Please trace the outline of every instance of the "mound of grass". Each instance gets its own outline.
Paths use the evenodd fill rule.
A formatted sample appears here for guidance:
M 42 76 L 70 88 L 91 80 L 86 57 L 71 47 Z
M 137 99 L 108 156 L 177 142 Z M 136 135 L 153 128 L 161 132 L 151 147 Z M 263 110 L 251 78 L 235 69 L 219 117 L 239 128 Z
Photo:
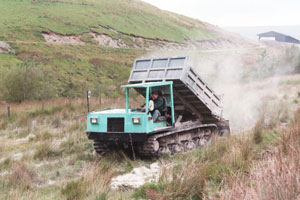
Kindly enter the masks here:
M 57 157 L 62 155 L 62 153 L 60 150 L 56 149 L 53 148 L 53 147 L 49 145 L 51 144 L 44 142 L 46 143 L 42 143 L 36 147 L 35 154 L 34 152 L 33 158 L 36 159 L 42 160 Z
M 67 183 L 66 186 L 61 189 L 61 193 L 65 196 L 67 200 L 78 200 L 83 199 L 85 191 L 86 191 L 86 186 L 82 185 L 80 181 L 71 181 Z

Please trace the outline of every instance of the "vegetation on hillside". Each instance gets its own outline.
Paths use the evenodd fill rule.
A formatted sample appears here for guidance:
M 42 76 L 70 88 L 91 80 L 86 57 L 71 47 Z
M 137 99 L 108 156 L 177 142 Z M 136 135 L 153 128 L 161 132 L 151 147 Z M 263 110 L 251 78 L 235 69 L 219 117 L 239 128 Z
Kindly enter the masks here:
M 42 99 L 52 97 L 82 97 L 87 89 L 93 90 L 95 94 L 112 97 L 120 95 L 119 86 L 126 82 L 134 59 L 143 55 L 148 51 L 143 49 L 125 48 L 112 48 L 99 46 L 97 41 L 93 39 L 91 33 L 98 34 L 103 34 L 117 40 L 121 39 L 134 46 L 140 46 L 131 38 L 137 36 L 154 40 L 158 39 L 161 43 L 164 40 L 180 43 L 185 43 L 192 40 L 215 40 L 226 36 L 221 34 L 219 29 L 211 25 L 177 14 L 161 10 L 139 0 L 87 0 L 83 1 L 71 0 L 54 1 L 50 0 L 0 0 L 0 30 L 0 40 L 9 44 L 12 49 L 9 54 L 0 54 L 0 76 L 5 78 L 0 80 L 0 96 L 1 100 L 20 102 L 25 100 Z M 43 37 L 44 33 L 55 33 L 59 35 L 76 35 L 80 41 L 85 42 L 84 45 L 60 44 L 48 44 Z M 24 73 L 34 78 L 31 85 L 26 83 L 22 87 L 22 81 Z M 30 74 L 26 73 L 29 65 L 31 70 Z M 47 95 L 39 94 L 42 89 Z
M 69 97 L 70 95 L 74 97 L 83 96 L 85 91 L 89 89 L 98 94 L 99 87 L 103 87 L 102 95 L 117 96 L 121 93 L 119 86 L 122 84 L 126 84 L 128 76 L 130 72 L 133 60 L 141 55 L 145 51 L 139 50 L 132 50 L 105 48 L 94 46 L 50 45 L 39 43 L 41 44 L 30 45 L 30 47 L 26 45 L 19 45 L 19 50 L 16 51 L 16 55 L 10 54 L 0 54 L 0 74 L 1 78 L 0 83 L 2 99 L 9 101 L 19 101 L 35 99 L 43 99 L 45 96 L 39 92 L 47 90 L 48 97 Z M 23 84 L 25 76 L 36 77 L 31 80 L 41 87 L 37 87 L 21 88 L 27 84 Z M 22 96 L 25 91 L 29 92 L 27 96 Z M 25 71 L 29 68 L 30 74 Z
M 43 42 L 42 31 L 63 34 L 81 34 L 99 26 L 110 27 L 114 30 L 128 34 L 132 34 L 144 37 L 181 42 L 188 40 L 192 40 L 213 39 L 219 36 L 218 33 L 208 29 L 211 25 L 205 24 L 197 20 L 173 13 L 161 10 L 148 4 L 138 0 L 87 0 L 83 1 L 77 0 L 64 0 L 60 1 L 42 0 L 18 0 L 14 1 L 6 0 L 1 0 L 0 29 L 1 29 L 0 40 L 9 41 L 22 41 Z

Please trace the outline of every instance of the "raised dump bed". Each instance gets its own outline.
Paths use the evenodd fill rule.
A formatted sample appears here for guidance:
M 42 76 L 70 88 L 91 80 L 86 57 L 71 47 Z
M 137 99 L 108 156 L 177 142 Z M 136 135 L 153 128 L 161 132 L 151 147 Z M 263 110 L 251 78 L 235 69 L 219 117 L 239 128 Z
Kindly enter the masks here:
M 130 84 L 146 82 L 169 81 L 173 81 L 175 112 L 179 115 L 183 114 L 187 116 L 200 119 L 200 120 L 205 123 L 222 120 L 222 107 L 220 98 L 204 81 L 187 62 L 187 57 L 170 57 L 168 58 L 159 58 L 139 59 L 135 60 L 130 76 L 129 81 Z M 145 96 L 144 90 L 136 90 L 140 93 Z

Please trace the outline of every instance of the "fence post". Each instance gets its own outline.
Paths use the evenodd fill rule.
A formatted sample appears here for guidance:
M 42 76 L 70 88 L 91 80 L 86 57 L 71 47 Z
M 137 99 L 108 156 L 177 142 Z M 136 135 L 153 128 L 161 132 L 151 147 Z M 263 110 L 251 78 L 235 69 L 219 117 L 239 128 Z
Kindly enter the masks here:
M 8 117 L 9 119 L 11 115 L 10 106 L 8 106 Z
M 45 108 L 44 104 L 44 100 L 42 103 L 42 112 L 44 112 Z

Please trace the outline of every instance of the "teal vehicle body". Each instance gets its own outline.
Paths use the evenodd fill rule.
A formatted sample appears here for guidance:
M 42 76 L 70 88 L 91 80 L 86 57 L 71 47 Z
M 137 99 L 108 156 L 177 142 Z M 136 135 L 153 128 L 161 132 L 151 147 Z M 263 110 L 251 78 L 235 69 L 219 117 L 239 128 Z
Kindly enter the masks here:
M 130 108 L 127 113 L 125 109 L 112 109 L 114 110 L 110 110 L 96 111 L 88 114 L 88 116 L 87 131 L 92 132 L 108 132 L 107 125 L 108 127 L 108 118 L 124 118 L 124 122 L 125 124 L 124 129 L 124 133 L 148 133 L 152 132 L 156 128 L 164 127 L 167 126 L 166 121 L 163 121 L 154 123 L 151 117 L 152 117 L 151 114 L 143 113 L 135 111 L 132 111 Z M 92 124 L 90 118 L 94 117 L 98 118 L 97 119 L 98 123 L 94 124 Z M 132 121 L 133 118 L 138 118 L 140 119 L 140 123 L 134 124 Z
M 126 90 L 126 109 L 108 109 L 95 111 L 88 113 L 87 118 L 87 129 L 86 131 L 90 139 L 97 139 L 106 140 L 110 141 L 117 138 L 117 140 L 128 140 L 127 135 L 131 133 L 133 140 L 142 140 L 147 137 L 138 137 L 140 136 L 151 133 L 160 128 L 168 127 L 166 125 L 173 126 L 175 125 L 174 116 L 173 89 L 173 81 L 168 81 L 164 82 L 154 82 L 137 84 L 133 84 L 120 86 Z M 149 102 L 150 94 L 154 91 L 160 91 L 162 87 L 167 93 L 167 105 L 171 111 L 171 124 L 167 124 L 167 120 L 160 120 L 156 122 L 153 121 L 151 113 L 149 109 Z M 132 88 L 141 90 L 145 90 L 145 109 L 144 111 L 133 109 L 131 109 L 129 104 L 130 90 Z M 118 135 L 118 137 L 114 136 Z

